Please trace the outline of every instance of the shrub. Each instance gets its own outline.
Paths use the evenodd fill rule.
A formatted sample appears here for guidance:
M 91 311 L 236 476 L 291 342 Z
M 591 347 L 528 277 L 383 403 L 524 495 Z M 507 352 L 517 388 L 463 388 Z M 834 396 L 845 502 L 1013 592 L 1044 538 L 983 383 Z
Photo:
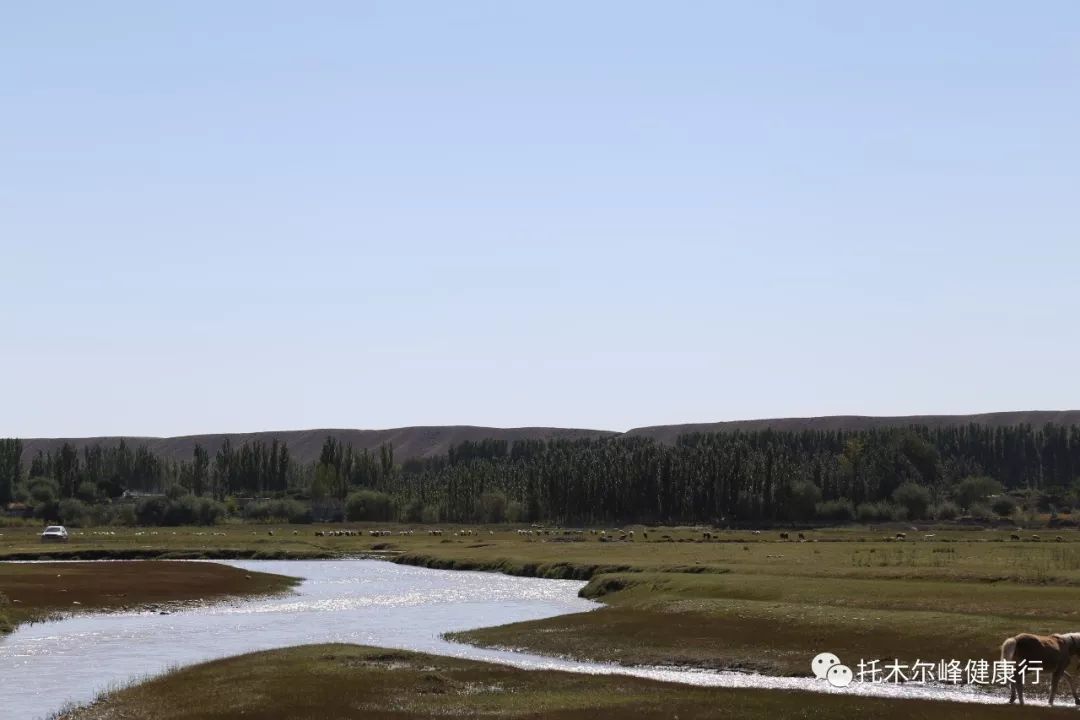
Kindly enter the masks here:
M 169 502 L 167 498 L 163 497 L 148 497 L 139 500 L 135 507 L 135 516 L 139 525 L 148 526 L 158 526 L 163 524 L 169 509 Z
M 134 526 L 138 523 L 136 508 L 129 503 L 118 506 L 113 516 L 112 523 L 117 525 Z
M 345 517 L 343 502 L 335 498 L 325 498 L 313 498 L 311 504 L 311 512 L 313 517 L 320 522 L 337 522 L 342 521 Z
M 956 484 L 953 490 L 953 496 L 960 507 L 971 510 L 972 505 L 980 502 L 993 495 L 1001 493 L 1002 489 L 1001 484 L 992 478 L 984 476 L 970 476 L 962 479 Z
M 1013 514 L 1016 509 L 1016 503 L 1012 498 L 1006 495 L 1001 495 L 992 501 L 990 508 L 995 514 L 1001 517 L 1007 517 Z
M 197 505 L 197 520 L 199 525 L 214 525 L 221 521 L 225 515 L 225 506 L 221 503 L 208 498 L 199 498 Z M 290 522 L 295 522 L 291 519 Z
M 875 503 L 860 503 L 856 508 L 856 516 L 859 522 L 866 523 L 886 522 L 896 520 L 903 520 L 906 516 L 906 509 L 886 502 L 879 502 Z
M 960 509 L 956 504 L 950 501 L 943 501 L 932 506 L 930 513 L 931 517 L 936 520 L 952 520 L 956 518 L 960 515 Z
M 312 522 L 312 509 L 310 505 L 291 499 L 279 499 L 249 504 L 244 508 L 243 515 L 246 519 L 262 522 L 278 521 L 299 524 Z
M 86 505 L 81 501 L 75 498 L 67 498 L 59 502 L 58 511 L 60 520 L 64 525 L 68 525 L 76 527 L 84 527 L 90 524 L 91 519 L 91 515 Z
M 896 488 L 892 496 L 895 503 L 906 508 L 909 519 L 921 519 L 926 517 L 932 498 L 929 489 L 914 482 L 906 482 Z
M 151 497 L 140 500 L 133 508 L 129 505 L 121 505 L 117 511 L 113 521 L 118 524 L 152 526 L 206 525 L 216 524 L 224 515 L 224 508 L 222 504 L 208 498 L 197 497 L 189 494 L 173 493 L 175 497 Z
M 188 494 L 179 494 L 173 499 L 169 500 L 164 520 L 162 524 L 170 526 L 187 525 L 214 525 L 225 515 L 224 505 L 208 498 L 198 497 Z
M 825 521 L 838 523 L 851 522 L 855 517 L 855 510 L 850 500 L 842 499 L 822 502 L 817 503 L 816 508 L 817 517 Z
M 394 506 L 392 498 L 388 494 L 370 490 L 360 490 L 350 494 L 346 499 L 345 508 L 345 516 L 348 521 L 384 521 L 391 520 L 394 516 Z
M 90 506 L 89 510 L 91 519 L 90 522 L 94 525 L 107 525 L 113 523 L 117 514 L 117 508 L 108 504 L 98 504 Z
M 55 502 L 59 496 L 59 486 L 56 480 L 51 478 L 38 476 L 28 480 L 16 490 L 16 497 L 29 504 L 48 503 Z
M 179 500 L 188 495 L 187 489 L 178 484 L 170 486 L 165 492 L 166 497 L 170 500 Z

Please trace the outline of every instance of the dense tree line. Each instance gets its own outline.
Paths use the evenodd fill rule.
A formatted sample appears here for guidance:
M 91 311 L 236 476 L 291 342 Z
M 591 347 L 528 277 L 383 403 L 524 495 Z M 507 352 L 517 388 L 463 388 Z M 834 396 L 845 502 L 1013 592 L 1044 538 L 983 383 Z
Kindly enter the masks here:
M 54 486 L 57 501 L 103 502 L 128 490 L 167 492 L 177 504 L 187 495 L 223 502 L 241 496 L 267 499 L 243 511 L 251 518 L 406 520 L 410 522 L 535 521 L 570 523 L 633 522 L 742 522 L 859 519 L 869 521 L 992 511 L 1006 515 L 1016 503 L 1003 492 L 1031 491 L 1060 508 L 1080 503 L 1080 426 L 1006 427 L 967 426 L 947 428 L 917 427 L 860 431 L 748 432 L 685 435 L 670 445 L 632 436 L 595 439 L 466 442 L 451 448 L 447 455 L 397 464 L 389 444 L 371 452 L 327 439 L 315 463 L 297 463 L 284 442 L 250 442 L 234 447 L 227 440 L 213 457 L 198 445 L 188 460 L 158 458 L 143 447 L 90 445 L 78 451 L 68 444 L 51 453 L 37 453 L 25 468 L 18 440 L 0 440 L 0 498 L 48 496 Z M 217 517 L 214 507 L 188 504 L 178 514 Z M 162 506 L 154 512 L 167 517 L 170 508 Z
M 23 449 L 21 441 L 17 439 L 0 439 L 0 506 L 11 501 L 15 487 L 22 477 L 22 462 L 21 457 Z

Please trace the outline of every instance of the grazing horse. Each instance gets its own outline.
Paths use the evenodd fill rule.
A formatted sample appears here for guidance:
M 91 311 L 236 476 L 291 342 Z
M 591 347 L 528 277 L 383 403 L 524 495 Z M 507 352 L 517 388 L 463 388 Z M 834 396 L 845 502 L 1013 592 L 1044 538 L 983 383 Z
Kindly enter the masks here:
M 1041 636 L 1025 633 L 1006 639 L 1001 647 L 1001 659 L 1018 663 L 1025 661 L 1029 663 L 1040 662 L 1042 670 L 1052 675 L 1049 696 L 1049 705 L 1053 705 L 1058 684 L 1062 675 L 1066 678 L 1072 690 L 1075 703 L 1080 706 L 1080 699 L 1071 675 L 1066 672 L 1074 655 L 1080 655 L 1080 633 L 1058 634 L 1047 636 Z M 1010 681 L 1011 690 L 1009 703 L 1013 703 L 1018 696 L 1020 705 L 1024 705 L 1023 681 L 1018 682 L 1014 673 Z

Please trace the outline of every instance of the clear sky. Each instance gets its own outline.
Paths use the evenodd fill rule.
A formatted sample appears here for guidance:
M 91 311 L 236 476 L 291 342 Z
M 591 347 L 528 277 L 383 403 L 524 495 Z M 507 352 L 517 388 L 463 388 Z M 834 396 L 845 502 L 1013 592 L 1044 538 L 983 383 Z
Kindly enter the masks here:
M 321 427 L 388 427 L 417 424 L 551 425 L 608 428 L 772 416 L 938 413 L 1080 408 L 1080 2 L 1057 2 L 269 2 L 8 2 L 0 20 L 0 435 L 174 434 Z

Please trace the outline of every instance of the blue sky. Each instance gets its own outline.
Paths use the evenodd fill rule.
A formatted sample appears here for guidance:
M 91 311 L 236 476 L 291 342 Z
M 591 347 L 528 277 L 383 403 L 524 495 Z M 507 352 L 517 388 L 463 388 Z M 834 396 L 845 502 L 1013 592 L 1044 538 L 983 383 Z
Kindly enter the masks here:
M 22 3 L 0 10 L 0 435 L 174 434 L 316 427 L 388 427 L 416 424 L 554 425 L 624 429 L 639 425 L 793 415 L 947 413 L 1080 407 L 1077 271 L 1080 266 L 1080 6 L 1072 2 L 669 2 L 264 2 Z

